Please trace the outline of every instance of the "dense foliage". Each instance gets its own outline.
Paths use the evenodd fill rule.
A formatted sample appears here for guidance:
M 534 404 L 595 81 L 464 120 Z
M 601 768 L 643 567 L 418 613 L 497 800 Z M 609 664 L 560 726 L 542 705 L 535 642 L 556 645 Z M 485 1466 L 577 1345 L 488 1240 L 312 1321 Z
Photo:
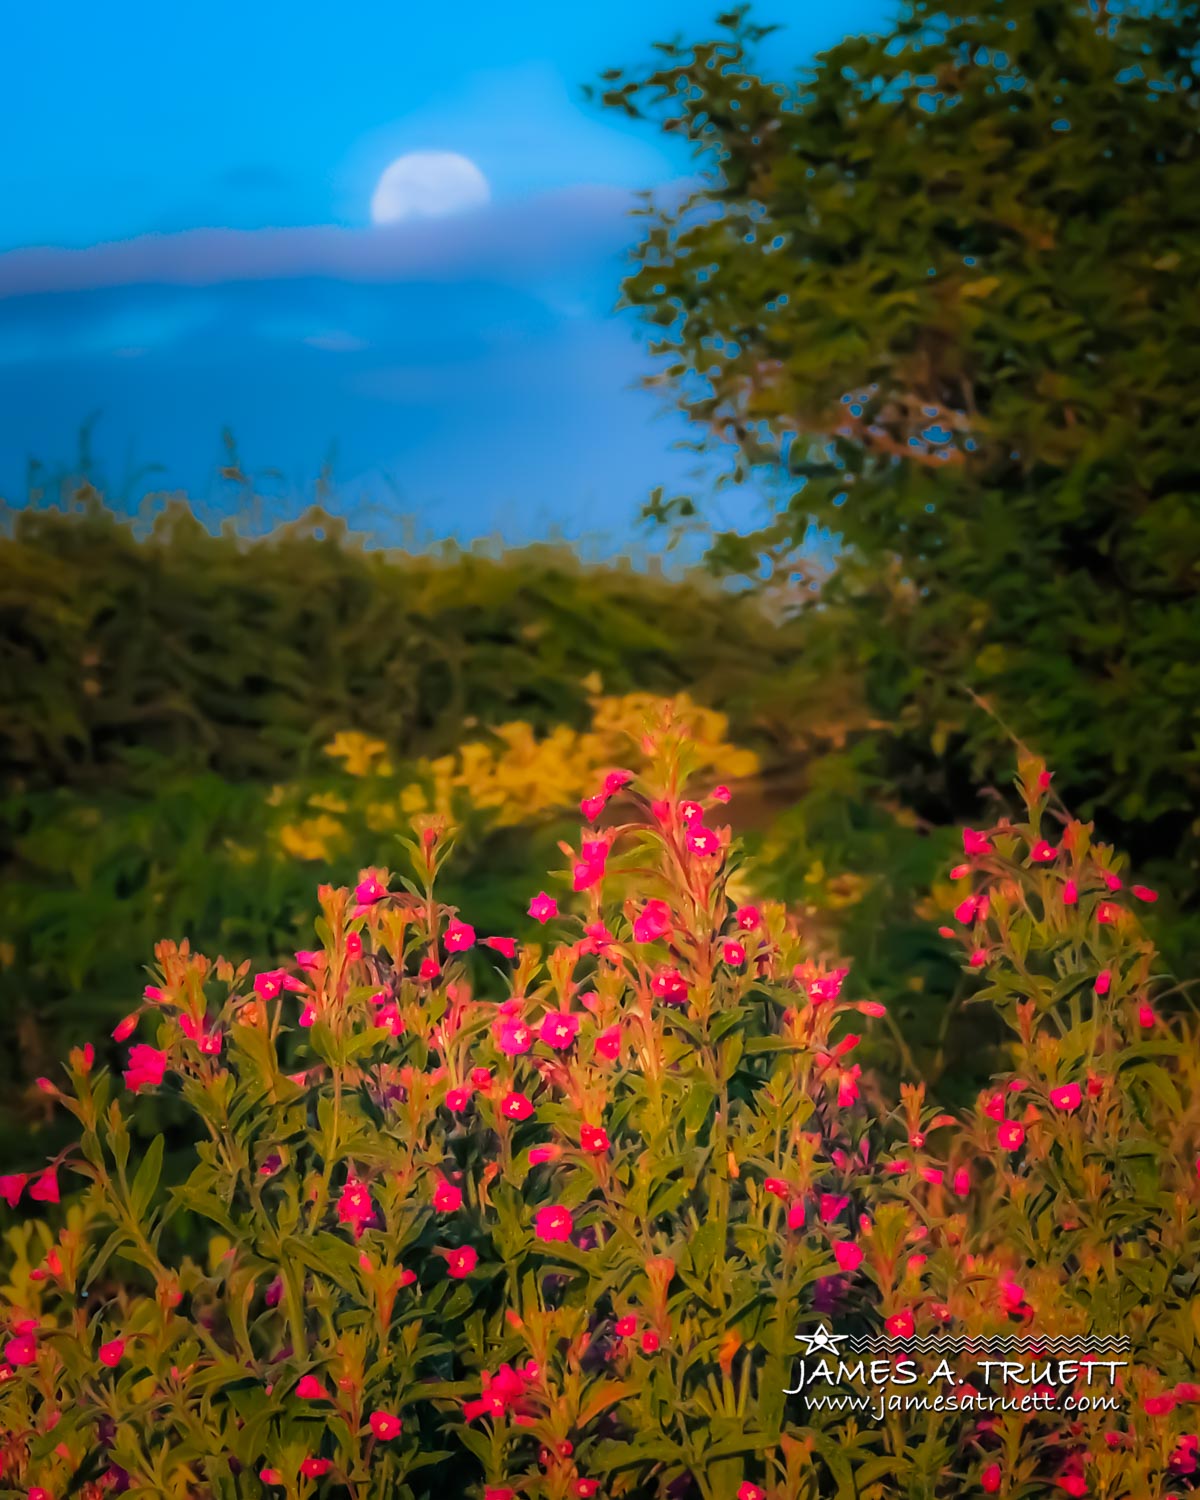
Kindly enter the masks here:
M 606 101 L 691 142 L 702 177 L 686 203 L 649 214 L 624 293 L 653 332 L 664 387 L 704 428 L 736 477 L 751 469 L 770 476 L 780 497 L 776 521 L 759 535 L 715 537 L 712 563 L 756 576 L 766 558 L 785 587 L 811 520 L 840 532 L 845 548 L 821 593 L 820 620 L 830 651 L 867 684 L 871 709 L 903 732 L 883 753 L 883 771 L 902 787 L 929 781 L 930 760 L 953 782 L 998 780 L 1010 754 L 1009 730 L 1050 757 L 1077 807 L 1102 811 L 1138 860 L 1169 859 L 1181 898 L 1194 912 L 1200 893 L 1200 507 L 1200 321 L 1193 289 L 1200 278 L 1200 12 L 1194 0 L 1112 6 L 1085 0 L 1014 0 L 949 8 L 929 0 L 905 0 L 886 34 L 851 37 L 787 78 L 765 77 L 755 61 L 764 33 L 738 10 L 711 41 L 664 43 L 651 67 L 604 75 Z M 660 516 L 691 517 L 697 502 L 683 496 L 655 506 Z M 944 788 L 923 786 L 930 816 L 946 818 Z
M 561 873 L 527 903 L 541 943 L 485 934 L 436 892 L 451 836 L 438 814 L 417 816 L 408 845 L 413 878 L 365 869 L 353 890 L 322 887 L 313 945 L 261 972 L 164 942 L 142 1002 L 122 1026 L 124 1091 L 86 1046 L 45 1093 L 75 1117 L 80 1136 L 54 1159 L 0 1179 L 8 1203 L 52 1203 L 84 1182 L 60 1221 L 14 1228 L 1 1305 L 0 1476 L 18 1496 L 334 1496 L 767 1500 L 1046 1494 L 1158 1497 L 1189 1487 L 1197 1468 L 1195 1266 L 1200 1240 L 1200 1080 L 1193 1023 L 1174 1017 L 1135 910 L 1156 900 L 1082 824 L 1051 817 L 1043 765 L 1021 767 L 1022 817 L 964 833 L 963 896 L 948 933 L 977 992 L 1012 1028 L 1011 1065 L 960 1119 L 911 1086 L 889 1101 L 855 1060 L 881 1003 L 850 999 L 844 966 L 816 951 L 786 907 L 733 895 L 738 862 L 715 769 L 687 788 L 691 747 L 669 711 L 648 733 L 645 777 L 610 769 L 588 794 Z M 929 1387 L 1013 1400 L 988 1413 L 935 1406 L 873 1422 L 788 1398 L 797 1330 L 829 1320 L 854 1332 L 1128 1336 L 1112 1410 L 1090 1410 L 1087 1362 L 1044 1363 L 1042 1407 L 1021 1409 L 1012 1376 L 959 1355 Z M 194 1120 L 202 1142 L 186 1182 L 163 1177 L 162 1141 L 137 1142 L 137 1101 L 167 1095 Z M 188 1221 L 213 1235 L 207 1258 L 180 1249 Z M 482 950 L 489 960 L 479 987 L 464 960 Z
M 161 935 L 266 959 L 293 939 L 315 873 L 343 882 L 389 852 L 402 818 L 422 809 L 450 812 L 463 827 L 450 894 L 504 931 L 524 919 L 521 894 L 596 772 L 619 754 L 651 691 L 675 695 L 694 738 L 738 780 L 738 820 L 772 893 L 802 893 L 808 914 L 844 928 L 867 980 L 891 1000 L 917 1054 L 935 1047 L 956 978 L 916 912 L 955 833 L 914 817 L 901 789 L 880 779 L 873 744 L 884 727 L 868 718 L 856 678 L 829 670 L 828 654 L 808 648 L 802 627 L 698 578 L 669 579 L 624 566 L 584 566 L 568 552 L 540 547 L 495 558 L 367 552 L 321 516 L 259 539 L 211 535 L 177 507 L 142 538 L 90 497 L 69 511 L 21 512 L 0 542 L 0 1081 L 0 1164 L 51 1118 L 33 1082 L 65 1048 L 111 1029 L 139 987 L 146 955 Z

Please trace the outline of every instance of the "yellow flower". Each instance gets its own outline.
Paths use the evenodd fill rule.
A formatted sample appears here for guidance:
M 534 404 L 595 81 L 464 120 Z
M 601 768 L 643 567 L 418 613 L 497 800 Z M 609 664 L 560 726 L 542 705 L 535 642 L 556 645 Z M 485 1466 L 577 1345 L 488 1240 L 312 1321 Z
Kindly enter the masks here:
M 323 815 L 316 818 L 304 820 L 298 823 L 286 825 L 279 830 L 279 841 L 285 852 L 292 857 L 303 860 L 326 860 L 330 858 L 332 850 L 344 838 L 344 830 L 341 824 L 331 817 Z
M 348 805 L 343 799 L 333 794 L 321 794 L 308 798 L 309 806 L 315 809 L 336 813 L 343 813 L 347 811 Z
M 389 774 L 390 768 L 385 760 L 387 745 L 381 740 L 372 738 L 358 730 L 347 730 L 338 732 L 324 748 L 326 754 L 333 758 L 343 761 L 345 771 L 354 776 L 365 776 L 375 774 Z
M 409 815 L 427 810 L 428 804 L 424 789 L 419 784 L 412 784 L 403 788 L 400 794 L 400 805 L 402 810 Z

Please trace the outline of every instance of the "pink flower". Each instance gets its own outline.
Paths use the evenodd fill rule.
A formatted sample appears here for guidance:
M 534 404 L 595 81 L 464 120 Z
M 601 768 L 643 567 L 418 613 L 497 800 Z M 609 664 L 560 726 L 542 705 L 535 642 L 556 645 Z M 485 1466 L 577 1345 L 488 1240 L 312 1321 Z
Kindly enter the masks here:
M 388 894 L 385 886 L 375 876 L 370 876 L 359 883 L 355 889 L 355 897 L 360 906 L 368 906 L 378 902 Z
M 346 956 L 349 961 L 354 962 L 361 958 L 363 949 L 361 935 L 356 932 L 351 932 L 346 936 L 345 945 Z
M 1000 1464 L 993 1462 L 986 1467 L 982 1472 L 980 1479 L 981 1486 L 985 1493 L 996 1493 L 1000 1488 L 1002 1481 L 1002 1472 Z
M 819 1212 L 822 1222 L 829 1223 L 838 1218 L 848 1205 L 850 1199 L 846 1196 L 828 1193 L 820 1194 L 819 1203 Z
M 4 1347 L 4 1355 L 9 1365 L 15 1368 L 33 1364 L 37 1356 L 36 1340 L 32 1333 L 24 1333 L 8 1340 Z
M 599 921 L 585 925 L 585 938 L 578 944 L 578 951 L 582 954 L 602 954 L 613 944 L 614 938 L 603 922 Z
M 300 968 L 310 971 L 320 968 L 324 961 L 324 953 L 320 950 L 300 950 L 295 953 L 295 961 Z
M 1108 970 L 1103 970 L 1097 976 L 1094 985 L 1094 990 L 1097 996 L 1103 997 L 1108 994 L 1111 984 L 1111 972 Z
M 1003 1091 L 998 1091 L 990 1095 L 983 1105 L 983 1112 L 989 1117 L 998 1121 L 1004 1118 L 1006 1107 L 1005 1095 Z
M 961 902 L 954 910 L 954 916 L 961 924 L 968 924 L 974 920 L 979 909 L 980 899 L 977 895 L 972 895 Z
M 761 1488 L 749 1481 L 744 1481 L 737 1492 L 736 1500 L 765 1500 L 765 1493 Z
M 990 852 L 991 848 L 990 838 L 987 834 L 967 827 L 963 829 L 962 838 L 964 853 L 969 857 L 985 855 Z
M 737 926 L 744 931 L 754 930 L 762 923 L 762 915 L 758 907 L 753 905 L 745 905 L 736 909 L 735 918 Z
M 429 955 L 422 959 L 418 969 L 418 978 L 422 981 L 430 982 L 439 977 L 442 971 L 439 960 L 434 955 Z
M 721 844 L 719 836 L 714 830 L 693 821 L 687 827 L 685 842 L 690 852 L 702 857 L 717 857 L 721 851 Z
M 331 1460 L 312 1456 L 308 1456 L 303 1459 L 299 1467 L 300 1474 L 308 1478 L 320 1478 L 327 1474 L 333 1466 Z
M 263 1483 L 271 1485 L 282 1485 L 284 1482 L 282 1474 L 277 1470 L 272 1467 L 266 1466 L 259 1471 L 259 1478 Z
M 718 803 L 726 804 L 731 801 L 732 794 L 728 786 L 720 784 L 713 788 L 711 794 L 712 800 Z
M 848 972 L 848 968 L 840 967 L 831 972 L 810 980 L 804 988 L 812 1004 L 817 1005 L 831 1002 L 839 998 L 844 979 Z M 797 965 L 793 972 L 797 979 L 801 977 L 804 966 Z
M 835 1259 L 841 1271 L 847 1273 L 854 1271 L 861 1263 L 864 1257 L 864 1253 L 858 1244 L 848 1241 L 839 1241 L 834 1244 L 833 1250 Z
M 533 1034 L 529 1026 L 519 1019 L 509 1018 L 493 1028 L 497 1038 L 497 1044 L 502 1052 L 509 1056 L 515 1056 L 529 1051 L 533 1043 Z
M 500 1109 L 505 1118 L 523 1122 L 533 1114 L 533 1106 L 530 1100 L 523 1093 L 516 1091 L 511 1091 L 502 1098 Z
M 1072 879 L 1067 879 L 1063 888 L 1062 899 L 1064 905 L 1072 905 L 1077 903 L 1078 899 L 1078 890 L 1076 882 Z
M 789 1206 L 787 1218 L 788 1229 L 793 1230 L 803 1227 L 805 1220 L 805 1207 L 802 1199 L 798 1199 Z
M 583 798 L 580 803 L 581 815 L 590 823 L 594 823 L 602 812 L 606 804 L 607 799 L 602 793 L 592 796 Z
M 886 1006 L 880 1002 L 866 1001 L 857 1002 L 857 1008 L 859 1012 L 870 1017 L 879 1018 L 887 1014 Z
M 125 1041 L 136 1029 L 139 1018 L 139 1012 L 134 1012 L 123 1018 L 113 1030 L 111 1034 L 114 1040 L 121 1042 Z
M 571 1046 L 579 1032 L 580 1022 L 578 1017 L 568 1012 L 555 1011 L 547 1013 L 543 1019 L 539 1032 L 539 1039 L 556 1050 L 565 1050 Z
M 495 936 L 484 939 L 484 945 L 500 953 L 506 958 L 514 959 L 516 951 L 516 941 L 510 937 Z
M 905 1309 L 900 1312 L 886 1319 L 885 1326 L 888 1332 L 895 1337 L 911 1338 L 915 1330 L 914 1320 L 911 1311 Z
M 1025 1139 L 1025 1131 L 1023 1126 L 1016 1121 L 1006 1120 L 1000 1124 L 997 1134 L 998 1144 L 1007 1151 L 1014 1152 L 1021 1147 Z
M 969 1170 L 960 1167 L 954 1174 L 952 1181 L 952 1186 L 956 1196 L 965 1197 L 969 1194 L 971 1184 Z
M 319 1378 L 312 1374 L 302 1376 L 296 1387 L 295 1393 L 300 1399 L 309 1400 L 325 1400 L 329 1399 L 328 1393 Z
M 568 1241 L 574 1229 L 574 1221 L 571 1213 L 564 1205 L 554 1205 L 541 1208 L 535 1216 L 535 1234 L 545 1242 Z
M 377 1440 L 388 1441 L 395 1439 L 400 1433 L 402 1429 L 401 1419 L 394 1415 L 383 1411 L 375 1411 L 370 1415 L 369 1422 L 370 1429 Z
M 1154 890 L 1143 885 L 1136 884 L 1131 886 L 1131 893 L 1138 899 L 1144 902 L 1151 903 L 1156 902 L 1158 898 L 1158 893 Z
M 27 1174 L 10 1174 L 0 1176 L 0 1195 L 11 1209 L 16 1207 L 28 1180 Z
M 605 866 L 610 850 L 612 839 L 611 834 L 582 840 L 580 850 L 580 858 L 583 863 L 597 867 L 599 874 L 603 875 Z
M 1153 1007 L 1147 1002 L 1143 1002 L 1139 1005 L 1137 1014 L 1139 1025 L 1145 1029 L 1151 1028 L 1155 1025 L 1157 1017 Z
M 634 780 L 634 774 L 630 771 L 618 768 L 606 774 L 603 784 L 603 791 L 606 796 L 612 796 Z
M 619 1058 L 621 1050 L 621 1030 L 619 1024 L 614 1024 L 597 1033 L 593 1044 L 595 1052 L 607 1060 L 614 1061 Z
M 444 937 L 444 944 L 447 952 L 459 952 L 467 950 L 473 946 L 476 940 L 475 929 L 467 923 L 454 918 L 448 925 Z
M 455 1114 L 464 1112 L 468 1108 L 471 1097 L 471 1091 L 465 1088 L 454 1088 L 447 1091 L 445 1098 L 445 1105 L 450 1112 Z
M 1075 1083 L 1057 1087 L 1050 1091 L 1050 1101 L 1056 1109 L 1065 1112 L 1071 1112 L 1079 1107 L 1082 1097 L 1079 1085 Z
M 658 1351 L 660 1347 L 660 1339 L 658 1334 L 652 1330 L 647 1330 L 642 1336 L 640 1343 L 642 1351 L 647 1354 L 652 1354 Z
M 1173 1392 L 1166 1392 L 1148 1396 L 1143 1399 L 1142 1406 L 1147 1415 L 1154 1416 L 1164 1415 L 1173 1410 L 1177 1403 L 1177 1398 Z
M 837 1104 L 839 1108 L 849 1108 L 859 1097 L 859 1090 L 857 1080 L 861 1075 L 861 1066 L 855 1063 L 852 1067 L 842 1070 L 838 1075 Z
M 608 1150 L 611 1143 L 606 1130 L 602 1127 L 583 1124 L 580 1129 L 580 1145 L 583 1150 L 592 1154 L 602 1154 Z
M 577 892 L 585 891 L 600 883 L 605 873 L 605 866 L 603 862 L 582 859 L 574 863 L 572 874 L 572 889 Z
M 363 1228 L 375 1222 L 375 1209 L 369 1190 L 357 1179 L 349 1178 L 341 1192 L 337 1205 L 338 1222 L 351 1224 L 357 1239 L 361 1233 Z
M 1102 873 L 1103 879 L 1106 886 L 1111 894 L 1122 888 L 1123 881 L 1115 874 L 1107 871 Z
M 380 1005 L 375 1014 L 374 1019 L 375 1026 L 387 1030 L 392 1037 L 397 1038 L 404 1034 L 406 1028 L 406 1024 L 397 1004 L 392 1002 Z
M 667 1003 L 680 1004 L 686 1003 L 688 996 L 688 985 L 677 968 L 665 967 L 659 969 L 652 978 L 651 985 L 652 992 Z
M 722 953 L 724 962 L 728 965 L 738 967 L 744 964 L 746 960 L 746 950 L 740 942 L 729 940 L 724 943 Z
M 32 1200 L 42 1202 L 57 1203 L 61 1200 L 56 1168 L 51 1167 L 36 1178 L 28 1189 L 29 1196 Z
M 125 1071 L 124 1076 L 126 1087 L 132 1092 L 138 1092 L 147 1087 L 155 1087 L 162 1083 L 167 1061 L 167 1052 L 142 1044 L 136 1044 L 130 1049 L 129 1065 Z
M 1096 909 L 1096 920 L 1099 925 L 1108 925 L 1116 922 L 1121 914 L 1121 906 L 1108 902 L 1099 902 Z
M 600 1484 L 597 1480 L 585 1478 L 577 1478 L 574 1483 L 574 1494 L 581 1500 L 590 1500 L 598 1494 Z
M 459 1188 L 443 1177 L 439 1177 L 433 1196 L 433 1204 L 436 1210 L 443 1212 L 456 1212 L 461 1208 L 463 1201 L 463 1193 Z
M 1038 839 L 1031 848 L 1029 858 L 1035 862 L 1046 863 L 1051 862 L 1056 858 L 1059 851 L 1057 847 L 1050 844 L 1045 839 Z
M 556 899 L 542 891 L 530 901 L 527 914 L 543 925 L 558 915 L 558 905 Z
M 102 1344 L 98 1352 L 98 1357 L 101 1364 L 110 1369 L 115 1368 L 120 1362 L 123 1356 L 126 1342 L 120 1338 Z
M 253 985 L 256 994 L 263 1000 L 273 1000 L 278 998 L 282 992 L 287 978 L 286 972 L 280 969 L 258 973 L 254 978 Z
M 478 1260 L 477 1252 L 471 1246 L 465 1246 L 443 1253 L 446 1259 L 448 1275 L 455 1279 L 466 1279 L 476 1267 Z
M 764 1180 L 763 1186 L 765 1192 L 782 1200 L 786 1200 L 790 1195 L 790 1190 L 785 1180 L 775 1177 L 769 1177 Z
M 633 924 L 633 932 L 634 940 L 639 943 L 648 943 L 670 936 L 673 930 L 670 909 L 665 901 L 654 899 L 647 902 Z
M 554 1144 L 547 1144 L 532 1148 L 529 1153 L 529 1161 L 531 1165 L 538 1165 L 557 1159 L 561 1154 L 561 1148 Z

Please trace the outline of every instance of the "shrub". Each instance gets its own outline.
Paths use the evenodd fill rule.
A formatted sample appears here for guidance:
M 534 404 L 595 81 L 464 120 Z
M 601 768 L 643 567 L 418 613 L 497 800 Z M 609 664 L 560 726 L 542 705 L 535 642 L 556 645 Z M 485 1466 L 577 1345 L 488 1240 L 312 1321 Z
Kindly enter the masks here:
M 85 1180 L 55 1236 L 45 1223 L 16 1229 L 4 1301 L 1 1473 L 13 1494 L 254 1495 L 644 1497 L 956 1496 L 968 1492 L 1157 1495 L 1190 1483 L 1197 1443 L 1184 1431 L 1197 1322 L 1192 1314 L 1197 1227 L 1195 1036 L 1154 994 L 1154 956 L 1125 901 L 1113 855 L 1070 820 L 1055 844 L 1045 837 L 1048 779 L 1039 766 L 1022 768 L 1028 821 L 968 834 L 956 918 L 967 968 L 1015 1030 L 1014 1066 L 964 1122 L 937 1108 L 914 1081 L 893 1106 L 854 1061 L 861 1032 L 883 1007 L 847 989 L 847 968 L 812 950 L 784 906 L 733 898 L 738 872 L 720 785 L 688 797 L 688 745 L 668 716 L 648 734 L 645 775 L 613 770 L 583 806 L 585 826 L 564 853 L 575 916 L 544 891 L 528 901 L 545 945 L 481 933 L 436 894 L 452 835 L 436 814 L 414 820 L 411 879 L 368 868 L 352 890 L 322 887 L 315 947 L 264 973 L 164 942 L 142 1003 L 117 1030 L 130 1043 L 123 1101 L 89 1048 L 71 1054 L 69 1091 L 43 1084 L 79 1120 L 79 1143 L 44 1169 L 0 1180 L 9 1202 L 57 1200 L 65 1169 Z M 796 1330 L 833 1316 L 841 1330 L 914 1339 L 934 1332 L 1128 1335 L 1121 1414 L 889 1412 L 879 1425 L 789 1398 Z M 164 1181 L 162 1138 L 133 1154 L 138 1099 L 166 1093 L 196 1122 L 196 1164 L 185 1182 Z M 465 958 L 486 952 L 491 999 L 474 990 Z M 189 1223 L 208 1226 L 209 1255 L 186 1254 Z

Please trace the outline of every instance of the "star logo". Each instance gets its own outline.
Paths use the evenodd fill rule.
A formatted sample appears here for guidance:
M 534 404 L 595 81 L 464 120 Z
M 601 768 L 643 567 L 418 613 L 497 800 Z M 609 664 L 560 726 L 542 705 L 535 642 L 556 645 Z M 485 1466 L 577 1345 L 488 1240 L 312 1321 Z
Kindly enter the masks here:
M 838 1345 L 847 1339 L 849 1335 L 833 1335 L 822 1322 L 812 1333 L 797 1333 L 795 1339 L 806 1343 L 805 1356 L 820 1352 L 827 1352 L 836 1356 L 838 1352 Z

